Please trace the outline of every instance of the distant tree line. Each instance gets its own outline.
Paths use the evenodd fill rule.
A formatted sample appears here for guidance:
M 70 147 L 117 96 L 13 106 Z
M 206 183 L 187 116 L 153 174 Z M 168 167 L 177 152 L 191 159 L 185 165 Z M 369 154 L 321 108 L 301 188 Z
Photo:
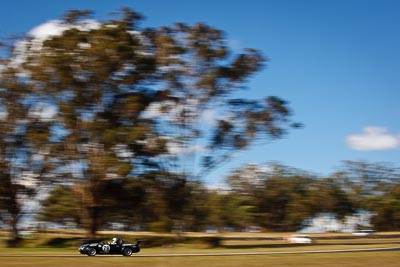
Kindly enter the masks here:
M 203 231 L 210 229 L 221 231 L 231 230 L 238 231 L 257 229 L 272 231 L 296 231 L 304 227 L 305 220 L 313 217 L 320 213 L 332 213 L 340 220 L 361 210 L 368 211 L 373 214 L 371 221 L 372 227 L 376 230 L 387 231 L 400 230 L 400 174 L 397 167 L 382 163 L 353 162 L 347 161 L 341 166 L 340 170 L 327 177 L 320 177 L 304 171 L 278 164 L 248 165 L 234 171 L 226 178 L 227 188 L 218 190 L 210 189 L 199 183 L 191 182 L 175 177 L 169 177 L 164 174 L 153 174 L 143 180 L 110 180 L 104 190 L 101 225 L 105 229 L 112 227 L 112 223 L 119 223 L 126 230 L 173 231 Z M 45 221 L 58 223 L 73 222 L 77 227 L 81 225 L 79 213 L 79 199 L 75 198 L 76 185 L 55 187 L 45 201 L 39 217 Z

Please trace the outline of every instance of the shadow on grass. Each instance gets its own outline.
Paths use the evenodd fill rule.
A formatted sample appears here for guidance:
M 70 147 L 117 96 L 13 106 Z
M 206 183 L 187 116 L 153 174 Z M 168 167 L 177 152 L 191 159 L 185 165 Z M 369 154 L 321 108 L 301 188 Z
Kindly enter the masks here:
M 244 244 L 246 245 L 240 244 L 242 245 L 223 245 L 219 246 L 222 248 L 231 249 L 242 249 L 261 248 L 270 248 L 268 249 L 277 248 L 293 248 L 297 247 L 312 246 L 317 244 Z
M 279 248 L 291 248 L 302 247 L 306 246 L 309 247 L 325 245 L 327 246 L 344 245 L 351 247 L 352 246 L 359 247 L 371 245 L 382 245 L 382 243 L 380 242 L 370 242 L 366 243 L 366 242 L 344 243 L 337 243 L 331 242 L 333 243 L 325 242 L 321 243 L 317 242 L 315 242 L 311 244 L 291 244 L 289 243 L 271 244 L 220 244 L 219 247 L 229 249 L 241 249 L 262 248 L 268 249 Z
M 77 238 L 73 238 L 57 237 L 58 238 L 54 238 L 50 239 L 41 245 L 43 246 L 57 248 L 66 248 L 76 246 L 78 246 L 78 244 L 82 243 L 82 239 Z

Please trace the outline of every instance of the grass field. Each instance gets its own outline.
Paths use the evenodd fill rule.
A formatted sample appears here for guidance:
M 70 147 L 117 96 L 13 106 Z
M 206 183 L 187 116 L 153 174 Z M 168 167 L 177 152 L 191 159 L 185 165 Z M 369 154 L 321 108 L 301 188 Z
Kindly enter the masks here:
M 66 247 L 54 248 L 33 246 L 22 248 L 10 248 L 0 247 L 0 266 L 9 266 L 72 267 L 77 266 L 94 267 L 103 267 L 144 266 L 148 267 L 159 266 L 167 267 L 171 266 L 176 267 L 202 267 L 225 266 L 229 267 L 242 266 L 250 267 L 255 266 L 320 266 L 327 267 L 340 266 L 351 267 L 355 266 L 372 267 L 400 266 L 400 250 L 390 251 L 344 252 L 309 254 L 282 254 L 260 255 L 212 256 L 195 256 L 185 257 L 181 256 L 169 257 L 161 257 L 160 254 L 172 255 L 194 253 L 194 254 L 239 253 L 272 252 L 298 252 L 316 250 L 337 250 L 400 247 L 400 236 L 396 234 L 381 234 L 365 238 L 356 238 L 346 235 L 324 235 L 314 236 L 316 243 L 309 245 L 299 245 L 287 244 L 282 238 L 285 234 L 262 234 L 228 233 L 223 235 L 223 240 L 218 248 L 211 248 L 197 242 L 156 246 L 149 248 L 144 247 L 141 252 L 130 257 L 116 256 L 103 256 L 89 257 L 85 255 L 79 255 L 75 245 Z M 42 241 L 53 236 L 51 234 L 41 236 Z M 143 233 L 141 235 L 144 239 L 152 237 L 152 233 L 147 235 Z
M 115 257 L 103 256 L 89 257 L 85 256 L 69 258 L 56 256 L 43 258 L 33 257 L 0 257 L 0 265 L 10 267 L 14 266 L 69 267 L 80 266 L 91 267 L 116 266 L 120 267 L 129 266 L 164 267 L 168 266 L 175 267 L 185 267 L 189 266 L 198 267 L 229 266 L 227 267 L 258 266 L 300 266 L 304 267 L 309 266 L 338 267 L 366 267 L 398 267 L 400 260 L 400 251 L 391 251 L 389 252 L 370 252 L 319 254 L 300 254 L 282 255 L 238 256 L 210 256 L 188 257 L 156 257 L 152 258 L 134 257 Z

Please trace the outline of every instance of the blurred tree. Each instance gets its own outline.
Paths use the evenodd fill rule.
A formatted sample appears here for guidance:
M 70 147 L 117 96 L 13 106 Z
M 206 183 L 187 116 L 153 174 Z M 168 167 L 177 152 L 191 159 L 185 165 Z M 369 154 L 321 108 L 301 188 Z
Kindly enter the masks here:
M 354 204 L 348 193 L 341 188 L 339 181 L 333 178 L 325 178 L 314 182 L 309 189 L 309 195 L 310 201 L 309 203 L 312 208 L 312 215 L 322 212 L 331 213 L 335 214 L 338 219 L 343 219 L 346 215 L 350 215 L 356 212 L 356 209 Z
M 146 86 L 153 78 L 156 66 L 151 44 L 143 33 L 136 31 L 136 23 L 140 16 L 130 10 L 122 9 L 120 19 L 106 21 L 101 23 L 86 19 L 91 12 L 74 10 L 66 14 L 63 22 L 57 25 L 63 29 L 61 34 L 38 40 L 34 38 L 20 43 L 19 47 L 12 56 L 14 62 L 19 59 L 17 66 L 11 64 L 23 77 L 23 81 L 32 96 L 32 101 L 38 105 L 45 103 L 54 108 L 54 117 L 52 121 L 52 140 L 42 134 L 42 140 L 38 140 L 38 133 L 30 133 L 36 140 L 50 142 L 57 144 L 51 152 L 52 160 L 58 166 L 52 173 L 62 174 L 63 178 L 58 180 L 60 184 L 73 182 L 79 185 L 74 191 L 82 202 L 81 221 L 93 236 L 102 222 L 103 210 L 106 200 L 103 196 L 109 180 L 125 178 L 129 175 L 137 175 L 158 167 L 155 157 L 166 152 L 165 139 L 156 132 L 154 121 L 141 115 L 151 103 L 160 100 L 159 92 L 150 89 Z M 10 88 L 11 84 L 5 84 L 4 87 Z
M 208 227 L 215 228 L 219 231 L 223 231 L 229 229 L 239 231 L 245 230 L 253 226 L 257 225 L 256 218 L 256 208 L 250 203 L 246 200 L 234 194 L 227 194 L 214 191 L 209 193 L 209 197 L 207 200 L 209 210 L 208 211 Z
M 341 169 L 326 178 L 317 178 L 309 173 L 278 164 L 264 165 L 248 165 L 234 171 L 227 177 L 226 181 L 230 188 L 230 194 L 244 198 L 255 206 L 258 220 L 260 225 L 271 230 L 298 230 L 305 219 L 310 218 L 319 213 L 332 213 L 340 220 L 362 209 L 375 213 L 372 222 L 377 229 L 384 230 L 393 230 L 398 229 L 398 187 L 400 179 L 398 168 L 385 163 L 345 162 Z
M 262 187 L 267 175 L 267 171 L 271 168 L 268 167 L 263 169 L 261 166 L 254 164 L 248 164 L 243 167 L 235 170 L 229 175 L 225 178 L 225 182 L 229 185 L 230 190 L 235 194 L 249 200 L 253 200 L 256 194 Z
M 147 218 L 148 225 L 158 231 L 171 231 L 180 232 L 190 230 L 199 230 L 204 226 L 207 215 L 208 204 L 203 197 L 207 195 L 207 191 L 201 183 L 186 180 L 184 176 L 175 174 L 158 171 L 159 172 L 151 172 L 145 175 L 142 179 L 146 185 L 145 188 L 146 195 L 145 196 L 143 215 Z
M 34 198 L 40 190 L 41 186 L 49 177 L 44 174 L 49 170 L 51 165 L 47 159 L 49 153 L 50 145 L 48 141 L 51 135 L 50 122 L 50 118 L 45 116 L 40 108 L 33 100 L 33 95 L 29 93 L 29 88 L 24 79 L 14 68 L 10 67 L 12 63 L 11 59 L 6 60 L 2 59 L 0 70 L 0 159 L 0 219 L 12 228 L 12 238 L 11 243 L 17 241 L 19 237 L 19 231 L 18 224 L 22 216 L 34 207 Z M 44 179 L 37 179 L 40 177 Z
M 288 228 L 286 222 L 288 214 L 287 210 L 293 202 L 297 200 L 296 193 L 299 194 L 304 190 L 306 184 L 301 181 L 294 176 L 288 177 L 279 177 L 275 176 L 268 179 L 264 182 L 264 187 L 258 194 L 258 207 L 263 215 L 261 221 L 266 228 L 274 230 L 283 231 L 294 230 Z
M 249 77 L 261 69 L 266 61 L 259 51 L 252 49 L 247 49 L 238 54 L 233 53 L 229 48 L 223 32 L 202 23 L 191 26 L 178 22 L 174 27 L 162 27 L 154 31 L 155 55 L 160 80 L 159 87 L 168 97 L 163 101 L 152 106 L 154 116 L 158 116 L 159 124 L 164 126 L 164 130 L 173 140 L 168 144 L 172 155 L 172 166 L 189 178 L 201 180 L 211 171 L 230 159 L 233 153 L 246 149 L 256 141 L 264 141 L 278 138 L 285 134 L 288 128 L 300 126 L 289 121 L 291 113 L 285 101 L 277 97 L 270 97 L 260 100 L 251 100 L 240 97 L 241 91 L 246 88 L 246 83 Z
M 372 223 L 376 230 L 385 231 L 398 231 L 400 228 L 400 183 L 397 183 L 394 187 L 388 190 L 382 195 L 377 195 L 369 199 L 370 210 L 375 213 L 372 219 Z
M 48 197 L 41 202 L 42 208 L 39 217 L 39 219 L 44 221 L 56 223 L 66 226 L 70 223 L 74 223 L 76 225 L 80 225 L 79 210 L 80 204 L 78 199 L 76 199 L 75 195 L 71 186 L 66 186 L 64 185 L 55 187 L 50 193 Z
M 157 212 L 157 217 L 183 224 L 185 211 L 192 196 L 192 184 L 188 180 L 199 180 L 210 171 L 229 159 L 233 153 L 245 149 L 256 141 L 280 138 L 288 128 L 299 126 L 289 121 L 291 113 L 285 101 L 277 97 L 268 97 L 263 100 L 250 100 L 241 98 L 239 93 L 250 76 L 260 70 L 266 61 L 259 51 L 248 49 L 236 55 L 228 49 L 223 32 L 201 23 L 190 26 L 180 23 L 174 26 L 155 29 L 143 29 L 138 26 L 142 16 L 130 9 L 122 8 L 115 19 L 97 21 L 90 19 L 91 11 L 73 10 L 66 13 L 62 21 L 52 24 L 59 29 L 59 34 L 38 37 L 32 36 L 20 41 L 12 52 L 7 70 L 16 72 L 15 79 L 6 79 L 1 88 L 13 89 L 13 81 L 20 81 L 29 96 L 29 101 L 16 97 L 26 104 L 31 102 L 36 110 L 36 123 L 25 129 L 31 141 L 22 144 L 45 148 L 51 145 L 51 149 L 46 149 L 46 157 L 52 165 L 45 170 L 54 176 L 60 185 L 74 183 L 76 198 L 81 200 L 80 221 L 93 237 L 104 221 L 107 206 L 114 203 L 106 194 L 111 180 L 126 182 L 126 177 L 141 178 L 157 174 L 151 189 L 146 190 L 146 202 L 160 205 L 151 205 Z M 206 113 L 214 115 L 205 123 Z
M 371 163 L 363 161 L 344 161 L 338 172 L 334 173 L 332 176 L 339 184 L 341 188 L 343 188 L 351 198 L 356 208 L 361 209 L 369 209 L 370 199 L 377 195 L 387 192 L 399 183 L 400 179 L 400 175 L 399 168 L 387 163 Z
M 289 121 L 291 113 L 285 101 L 276 97 L 268 97 L 263 100 L 252 100 L 241 98 L 240 93 L 244 88 L 249 77 L 261 69 L 265 61 L 260 52 L 253 49 L 247 49 L 239 54 L 232 53 L 226 43 L 224 32 L 201 23 L 190 26 L 182 23 L 178 23 L 171 27 L 162 27 L 153 31 L 152 39 L 155 45 L 155 58 L 157 65 L 157 88 L 166 96 L 165 100 L 150 105 L 149 116 L 156 119 L 164 135 L 169 137 L 168 148 L 171 156 L 165 159 L 169 170 L 184 176 L 185 180 L 196 181 L 202 181 L 207 174 L 230 159 L 234 153 L 246 149 L 255 142 L 278 138 L 285 134 L 287 128 L 300 126 Z M 182 198 L 183 203 L 188 203 Z
M 312 174 L 293 168 L 275 163 L 261 166 L 253 165 L 247 165 L 243 168 L 237 170 L 227 177 L 226 181 L 230 187 L 232 194 L 244 197 L 254 206 L 257 216 L 258 225 L 270 230 L 283 231 L 289 231 L 297 230 L 305 219 L 312 215 L 310 208 L 307 202 L 308 192 L 309 187 L 314 183 L 314 177 Z
M 154 218 L 149 218 L 148 206 L 146 204 L 146 199 L 147 195 L 146 190 L 147 185 L 143 180 L 135 179 L 125 180 L 127 179 L 115 179 L 107 181 L 106 189 L 102 195 L 104 200 L 102 213 L 107 220 L 102 223 L 105 227 L 109 227 L 116 223 L 121 224 L 126 230 L 137 229 L 137 227 L 145 225 L 147 220 L 151 220 Z
M 208 202 L 208 193 L 209 189 L 200 183 L 196 182 L 188 182 L 188 203 L 184 206 L 183 215 L 183 230 L 190 231 L 203 231 L 207 226 L 209 224 L 207 219 L 208 217 L 208 211 L 213 207 L 213 203 Z

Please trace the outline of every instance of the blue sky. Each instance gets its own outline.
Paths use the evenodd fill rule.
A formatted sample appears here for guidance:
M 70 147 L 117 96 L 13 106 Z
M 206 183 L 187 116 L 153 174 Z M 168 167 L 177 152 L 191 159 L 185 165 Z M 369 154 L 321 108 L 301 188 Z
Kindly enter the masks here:
M 169 25 L 175 22 L 195 23 L 200 21 L 225 31 L 232 47 L 237 50 L 249 47 L 261 50 L 270 60 L 266 68 L 251 79 L 247 96 L 254 98 L 276 95 L 288 100 L 294 112 L 294 119 L 304 124 L 304 128 L 292 131 L 286 138 L 245 151 L 231 162 L 209 176 L 206 181 L 211 184 L 217 184 L 230 169 L 248 163 L 262 163 L 272 161 L 279 161 L 287 165 L 326 175 L 333 172 L 343 160 L 363 160 L 373 162 L 391 162 L 397 164 L 400 157 L 400 71 L 400 1 L 392 0 L 274 0 L 210 0 L 194 1 L 182 0 L 110 1 L 90 0 L 86 1 L 15 0 L 0 2 L 0 38 L 25 33 L 48 20 L 60 18 L 65 11 L 71 9 L 89 9 L 95 11 L 98 18 L 105 18 L 109 12 L 117 10 L 120 6 L 130 6 L 147 17 L 141 26 L 152 26 Z

